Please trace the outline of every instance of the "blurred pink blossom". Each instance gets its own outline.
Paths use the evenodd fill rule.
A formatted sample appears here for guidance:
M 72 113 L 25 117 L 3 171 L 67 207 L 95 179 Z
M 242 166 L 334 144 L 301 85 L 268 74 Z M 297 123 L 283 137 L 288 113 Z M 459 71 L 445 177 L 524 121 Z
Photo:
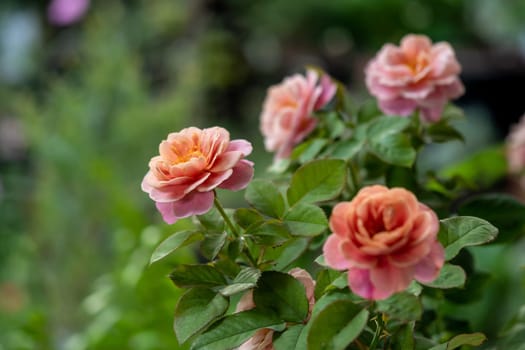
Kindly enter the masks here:
M 48 18 L 50 22 L 56 25 L 63 26 L 69 25 L 78 21 L 83 17 L 89 8 L 90 0 L 52 0 L 48 7 Z
M 405 290 L 414 278 L 423 283 L 431 282 L 437 277 L 444 262 L 444 249 L 437 240 L 437 234 L 439 230 L 439 221 L 435 213 L 425 205 L 419 202 L 411 192 L 401 188 L 389 189 L 379 184 L 361 189 L 351 202 L 341 202 L 334 207 L 329 223 L 333 234 L 329 236 L 323 247 L 324 257 L 327 265 L 337 270 L 348 270 L 348 285 L 354 293 L 364 298 L 377 300 L 384 299 L 397 292 Z
M 525 114 L 520 120 L 518 124 L 513 125 L 509 134 L 506 140 L 506 153 L 508 164 L 508 169 L 511 174 L 518 174 L 522 173 L 525 169 Z
M 269 151 L 276 152 L 275 159 L 285 158 L 289 156 L 293 147 L 299 143 L 312 132 L 317 123 L 317 119 L 313 116 L 314 112 L 325 106 L 335 95 L 336 87 L 328 75 L 319 76 L 316 71 L 311 69 L 306 72 L 306 77 L 298 74 L 285 78 L 282 83 L 270 87 L 264 102 L 260 122 L 260 128 L 264 138 L 265 148 Z
M 160 155 L 153 157 L 148 164 L 150 169 L 143 179 L 141 187 L 156 203 L 156 207 L 162 215 L 165 222 L 172 224 L 180 218 L 206 213 L 214 204 L 214 188 L 222 188 L 235 191 L 245 188 L 253 177 L 253 162 L 243 159 L 252 152 L 252 146 L 248 141 L 240 139 L 230 141 L 229 132 L 223 128 L 217 127 L 202 129 L 191 127 L 168 135 L 167 139 L 161 142 L 159 148 Z
M 407 35 L 402 39 L 399 47 L 386 43 L 379 52 L 370 62 L 365 69 L 366 79 L 366 84 L 370 93 L 378 99 L 379 107 L 384 113 L 405 116 L 410 115 L 416 108 L 420 109 L 422 119 L 430 122 L 434 122 L 440 119 L 444 107 L 449 100 L 459 97 L 464 93 L 464 88 L 458 76 L 461 70 L 452 48 L 447 42 L 440 42 L 433 45 L 430 39 L 423 35 Z

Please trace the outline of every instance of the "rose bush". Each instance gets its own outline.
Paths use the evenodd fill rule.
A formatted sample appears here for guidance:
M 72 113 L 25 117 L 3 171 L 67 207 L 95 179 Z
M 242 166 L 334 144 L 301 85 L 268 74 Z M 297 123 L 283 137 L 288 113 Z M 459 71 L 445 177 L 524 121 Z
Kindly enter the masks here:
M 330 267 L 340 270 L 348 270 L 348 284 L 354 293 L 368 299 L 384 299 L 397 292 L 405 290 L 414 278 L 421 282 L 431 282 L 437 277 L 444 262 L 444 249 L 437 240 L 439 224 L 436 214 L 424 204 L 418 202 L 413 193 L 401 188 L 389 189 L 383 186 L 377 185 L 362 188 L 351 202 L 341 202 L 334 207 L 330 220 L 330 227 L 333 233 L 328 238 L 323 248 L 325 260 Z
M 306 77 L 298 74 L 288 77 L 280 84 L 270 87 L 263 105 L 260 128 L 264 138 L 265 146 L 268 151 L 275 152 L 276 159 L 288 157 L 293 147 L 303 140 L 306 136 L 312 132 L 317 124 L 317 119 L 313 116 L 314 112 L 325 106 L 333 97 L 336 91 L 336 86 L 327 75 L 320 76 L 317 72 L 311 69 L 307 71 Z
M 254 165 L 243 158 L 251 153 L 251 145 L 245 140 L 230 140 L 228 132 L 221 128 L 204 129 L 190 128 L 171 134 L 160 145 L 160 155 L 152 159 L 142 187 L 156 203 L 166 222 L 196 214 L 195 227 L 169 235 L 153 252 L 150 262 L 155 262 L 190 244 L 196 244 L 204 261 L 196 264 L 178 264 L 169 275 L 176 286 L 188 290 L 177 302 L 175 313 L 175 333 L 180 343 L 191 342 L 191 349 L 240 349 L 244 350 L 295 349 L 440 349 L 480 345 L 486 338 L 470 326 L 474 324 L 468 315 L 451 314 L 452 303 L 469 303 L 481 298 L 485 273 L 477 272 L 472 253 L 476 246 L 493 242 L 498 235 L 498 229 L 480 216 L 486 216 L 505 229 L 502 243 L 522 238 L 525 225 L 525 206 L 509 196 L 474 194 L 476 182 L 465 176 L 479 171 L 464 172 L 465 165 L 420 174 L 417 154 L 430 143 L 456 140 L 463 138 L 451 122 L 450 110 L 458 118 L 457 108 L 444 105 L 464 90 L 458 76 L 460 68 L 449 45 L 445 43 L 432 44 L 428 38 L 414 35 L 403 38 L 400 49 L 387 44 L 367 68 L 367 82 L 378 103 L 349 106 L 343 86 L 338 85 L 337 99 L 329 105 L 337 87 L 326 74 L 308 69 L 306 77 L 295 75 L 270 88 L 264 104 L 261 123 L 266 149 L 275 152 L 275 159 L 292 157 L 272 168 L 267 178 L 251 181 Z M 216 197 L 215 188 L 245 189 L 246 208 L 224 209 Z M 509 164 L 521 160 L 519 132 L 509 137 Z M 433 123 L 421 123 L 419 118 L 404 118 L 418 108 L 422 119 Z M 510 151 L 516 142 L 516 155 Z M 499 148 L 494 154 L 504 157 Z
M 379 106 L 384 113 L 403 116 L 409 116 L 415 109 L 420 109 L 422 118 L 429 122 L 434 122 L 440 119 L 445 104 L 450 100 L 463 94 L 464 88 L 458 76 L 461 68 L 450 45 L 444 41 L 433 45 L 428 37 L 421 35 L 407 35 L 402 39 L 399 47 L 389 44 L 384 45 L 377 55 L 371 60 L 366 69 L 366 84 L 371 94 L 377 97 Z
M 253 163 L 243 158 L 252 152 L 252 145 L 246 140 L 231 140 L 228 131 L 219 127 L 200 129 L 191 126 L 176 133 L 170 133 L 166 140 L 162 141 L 159 147 L 159 155 L 152 158 L 149 163 L 149 169 L 142 182 L 142 190 L 148 193 L 151 199 L 156 202 L 156 206 L 165 221 L 170 224 L 175 222 L 180 218 L 206 213 L 213 205 L 215 188 L 222 188 L 236 191 L 245 188 L 253 176 Z

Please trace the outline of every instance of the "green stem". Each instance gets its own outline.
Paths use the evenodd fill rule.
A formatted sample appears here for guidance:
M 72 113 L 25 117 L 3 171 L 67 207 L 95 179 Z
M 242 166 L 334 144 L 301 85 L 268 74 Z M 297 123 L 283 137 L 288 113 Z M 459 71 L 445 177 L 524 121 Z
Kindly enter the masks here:
M 215 193 L 214 200 L 214 204 L 224 220 L 226 224 L 230 229 L 235 237 L 240 237 L 240 235 L 236 228 L 233 224 L 220 203 L 217 198 L 217 196 Z
M 226 224 L 230 229 L 233 235 L 237 238 L 244 240 L 240 233 L 239 233 L 222 206 L 219 201 L 217 197 L 216 193 L 214 193 L 214 204 L 217 209 L 224 220 Z M 245 245 L 243 252 L 245 256 L 253 267 L 257 267 L 257 263 L 256 261 L 251 254 L 247 246 Z

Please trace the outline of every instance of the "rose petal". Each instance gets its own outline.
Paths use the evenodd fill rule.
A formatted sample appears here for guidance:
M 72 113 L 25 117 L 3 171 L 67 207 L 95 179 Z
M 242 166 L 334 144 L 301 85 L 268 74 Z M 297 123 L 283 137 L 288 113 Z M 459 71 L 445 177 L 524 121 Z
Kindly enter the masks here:
M 415 279 L 421 282 L 425 283 L 429 283 L 433 281 L 437 278 L 442 267 L 444 263 L 444 249 L 440 243 L 436 241 L 432 246 L 430 251 L 428 255 L 419 262 L 415 267 Z
M 348 284 L 353 293 L 364 298 L 369 299 L 374 299 L 374 287 L 371 282 L 370 277 L 369 270 L 356 268 L 353 268 L 348 271 Z
M 380 109 L 387 114 L 391 115 L 408 116 L 414 111 L 417 106 L 417 104 L 415 101 L 401 98 L 390 100 L 380 100 L 379 105 Z
M 253 148 L 251 143 L 243 139 L 237 139 L 230 141 L 230 142 L 226 151 L 226 152 L 235 151 L 239 151 L 244 155 L 242 156 L 247 156 L 252 153 Z
M 413 273 L 412 268 L 397 268 L 385 261 L 381 266 L 370 270 L 370 279 L 374 287 L 374 299 L 384 299 L 397 292 L 405 290 L 409 285 L 412 279 Z
M 246 187 L 253 177 L 254 171 L 253 166 L 253 162 L 243 159 L 241 159 L 233 169 L 232 175 L 228 178 L 217 187 L 234 191 L 240 190 Z
M 342 252 L 342 246 L 343 242 L 338 235 L 332 234 L 327 239 L 323 247 L 323 254 L 325 261 L 327 265 L 334 269 L 340 270 L 344 270 L 349 268 L 353 265 L 351 263 Z
M 200 215 L 205 213 L 209 211 L 213 205 L 214 197 L 214 192 L 193 192 L 178 201 L 174 202 L 173 207 L 174 212 L 177 217 L 187 217 L 193 215 Z

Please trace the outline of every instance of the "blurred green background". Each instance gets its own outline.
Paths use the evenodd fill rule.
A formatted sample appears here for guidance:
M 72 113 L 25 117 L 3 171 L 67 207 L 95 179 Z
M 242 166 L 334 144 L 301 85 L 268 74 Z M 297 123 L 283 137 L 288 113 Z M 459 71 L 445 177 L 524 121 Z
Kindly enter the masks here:
M 332 0 L 328 1 L 242 0 L 92 0 L 78 18 L 67 23 L 53 21 L 48 0 L 2 0 L 0 4 L 0 349 L 178 349 L 171 323 L 178 292 L 166 276 L 174 264 L 196 260 L 195 254 L 189 249 L 164 262 L 148 267 L 147 262 L 156 244 L 169 234 L 192 223 L 185 219 L 172 226 L 162 223 L 154 205 L 140 189 L 140 183 L 160 141 L 170 132 L 192 125 L 202 127 L 220 125 L 229 129 L 233 138 L 246 138 L 254 143 L 257 174 L 263 174 L 272 157 L 264 152 L 257 122 L 266 88 L 289 74 L 303 71 L 305 65 L 320 65 L 354 92 L 357 101 L 364 96 L 363 65 L 386 42 L 398 43 L 401 36 L 412 32 L 428 34 L 434 41 L 445 40 L 452 43 L 464 68 L 462 76 L 468 92 L 458 101 L 469 115 L 463 127 L 468 142 L 440 148 L 431 158 L 429 166 L 438 166 L 503 139 L 509 128 L 525 111 L 525 2 L 521 0 Z M 502 254 L 498 250 L 482 254 L 486 269 L 498 269 L 497 289 L 488 292 L 476 324 L 491 336 L 523 300 L 523 259 L 515 250 Z M 517 289 L 510 301 L 498 301 L 499 289 Z M 227 205 L 235 206 L 242 195 L 222 193 Z M 82 0 L 65 0 L 66 5 Z

